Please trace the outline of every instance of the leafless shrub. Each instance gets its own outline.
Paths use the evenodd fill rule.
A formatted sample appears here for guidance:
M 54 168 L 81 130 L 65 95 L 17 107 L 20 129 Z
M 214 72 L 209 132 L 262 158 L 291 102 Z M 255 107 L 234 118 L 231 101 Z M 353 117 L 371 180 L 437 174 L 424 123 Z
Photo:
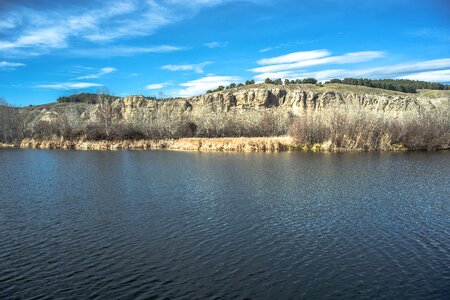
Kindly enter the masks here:
M 106 89 L 97 91 L 97 100 L 98 106 L 96 112 L 97 126 L 101 128 L 108 139 L 110 138 L 112 128 L 114 124 L 118 119 L 118 111 L 114 108 L 113 103 L 114 98 L 109 95 L 109 91 Z
M 55 122 L 58 124 L 60 131 L 60 135 L 64 138 L 69 140 L 77 138 L 84 134 L 85 130 L 85 127 L 82 122 L 79 113 L 73 109 L 69 109 L 64 111 L 60 111 Z
M 6 101 L 2 98 L 0 98 L 0 142 L 9 143 L 20 140 L 23 136 L 23 121 L 18 109 L 14 107 L 9 106 Z
M 41 120 L 36 123 L 31 127 L 31 131 L 30 136 L 37 138 L 42 139 L 61 136 L 61 129 L 58 125 L 57 123 L 47 121 L 43 121 Z
M 429 149 L 448 148 L 450 144 L 450 123 L 448 111 L 440 113 L 436 111 L 422 111 L 419 116 L 405 115 L 396 118 L 388 115 L 367 110 L 353 111 L 342 108 L 328 111 L 304 113 L 295 119 L 289 129 L 289 134 L 301 144 L 310 146 L 316 144 L 328 144 L 330 148 L 354 150 L 388 150 L 395 144 L 402 145 L 409 149 Z
M 274 110 L 267 111 L 251 110 L 231 110 L 227 112 L 206 110 L 196 114 L 197 118 L 194 118 L 194 123 L 198 125 L 197 132 L 197 136 L 212 137 L 239 137 L 243 136 L 252 137 L 266 136 L 285 135 L 291 122 L 291 115 Z
M 410 149 L 425 149 L 432 150 L 450 146 L 450 110 L 443 110 L 441 111 L 424 111 L 413 118 L 400 119 L 392 123 L 392 139 L 393 143 L 401 144 Z

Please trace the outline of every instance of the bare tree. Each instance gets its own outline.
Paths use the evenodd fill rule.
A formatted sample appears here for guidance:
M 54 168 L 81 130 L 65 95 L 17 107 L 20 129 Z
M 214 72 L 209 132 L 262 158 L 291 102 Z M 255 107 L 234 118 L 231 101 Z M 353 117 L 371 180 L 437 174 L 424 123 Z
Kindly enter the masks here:
M 113 106 L 113 98 L 109 95 L 109 90 L 105 88 L 97 91 L 97 104 L 98 106 L 96 112 L 96 117 L 99 125 L 102 130 L 107 138 L 110 138 L 112 131 L 113 123 L 117 118 L 117 114 Z
M 19 113 L 17 109 L 9 105 L 4 98 L 0 98 L 0 140 L 7 143 L 12 142 L 20 138 L 20 133 L 19 126 L 21 122 Z
M 57 122 L 60 127 L 60 132 L 63 137 L 68 139 L 73 138 L 80 134 L 83 131 L 84 127 L 82 124 L 79 113 L 73 108 L 69 108 L 68 110 L 62 111 L 58 113 Z

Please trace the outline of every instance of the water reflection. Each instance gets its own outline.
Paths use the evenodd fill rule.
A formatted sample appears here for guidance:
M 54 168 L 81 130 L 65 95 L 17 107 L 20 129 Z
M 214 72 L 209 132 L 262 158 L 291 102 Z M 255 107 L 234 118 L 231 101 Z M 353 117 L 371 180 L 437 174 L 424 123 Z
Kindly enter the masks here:
M 450 156 L 446 153 L 371 153 L 349 154 L 289 153 L 263 154 L 164 152 L 94 152 L 22 150 L 1 150 L 0 158 L 0 298 L 28 298 L 45 296 L 52 298 L 178 297 L 185 298 L 353 298 L 445 298 L 450 277 L 450 218 L 449 183 Z

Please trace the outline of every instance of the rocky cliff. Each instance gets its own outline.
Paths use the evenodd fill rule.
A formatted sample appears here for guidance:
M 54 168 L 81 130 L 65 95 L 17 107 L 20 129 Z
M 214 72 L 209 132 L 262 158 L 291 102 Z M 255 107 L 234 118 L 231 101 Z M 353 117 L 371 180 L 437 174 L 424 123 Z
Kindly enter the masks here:
M 231 111 L 244 113 L 254 111 L 274 110 L 297 115 L 307 111 L 315 111 L 319 112 L 340 107 L 356 111 L 363 108 L 396 116 L 405 113 L 416 113 L 422 110 L 448 109 L 450 101 L 449 95 L 443 94 L 438 97 L 431 97 L 421 94 L 408 94 L 369 88 L 340 85 L 329 85 L 322 87 L 311 85 L 286 86 L 264 85 L 255 85 L 186 98 L 153 100 L 142 96 L 129 96 L 115 100 L 113 106 L 121 119 L 128 121 L 152 115 L 161 118 L 187 115 L 200 117 L 205 114 L 213 112 L 226 114 Z M 23 109 L 35 120 L 53 121 L 60 114 L 69 110 L 71 114 L 78 114 L 81 120 L 88 122 L 95 119 L 95 112 L 98 105 L 78 103 L 59 103 L 26 108 Z
M 280 149 L 297 147 L 292 141 L 281 147 L 278 140 L 274 142 L 268 140 L 264 142 L 219 140 L 224 137 L 279 137 L 289 135 L 294 141 L 307 146 L 323 145 L 323 149 L 366 150 L 417 149 L 448 149 L 450 145 L 450 91 L 426 90 L 411 94 L 364 87 L 339 84 L 333 85 L 290 85 L 286 86 L 257 84 L 187 98 L 157 99 L 140 96 L 132 96 L 111 99 L 106 96 L 100 104 L 76 103 L 72 102 L 56 103 L 10 110 L 15 115 L 3 120 L 3 142 L 20 142 L 23 147 L 94 149 L 107 147 L 121 149 L 148 149 L 170 148 L 177 149 Z M 214 147 L 210 148 L 202 138 L 218 138 Z M 195 138 L 188 141 L 173 141 L 181 138 Z

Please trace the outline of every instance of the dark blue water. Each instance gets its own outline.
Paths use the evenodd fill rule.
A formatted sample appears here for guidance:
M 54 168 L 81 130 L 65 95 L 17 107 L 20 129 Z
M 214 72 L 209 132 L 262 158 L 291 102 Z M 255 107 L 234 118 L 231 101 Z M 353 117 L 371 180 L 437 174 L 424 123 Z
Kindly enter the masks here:
M 1 150 L 0 155 L 0 298 L 65 298 L 132 299 L 165 298 L 350 299 L 450 299 L 450 152 L 412 153 L 311 154 L 307 153 L 239 154 L 163 152 L 96 152 L 17 150 Z

